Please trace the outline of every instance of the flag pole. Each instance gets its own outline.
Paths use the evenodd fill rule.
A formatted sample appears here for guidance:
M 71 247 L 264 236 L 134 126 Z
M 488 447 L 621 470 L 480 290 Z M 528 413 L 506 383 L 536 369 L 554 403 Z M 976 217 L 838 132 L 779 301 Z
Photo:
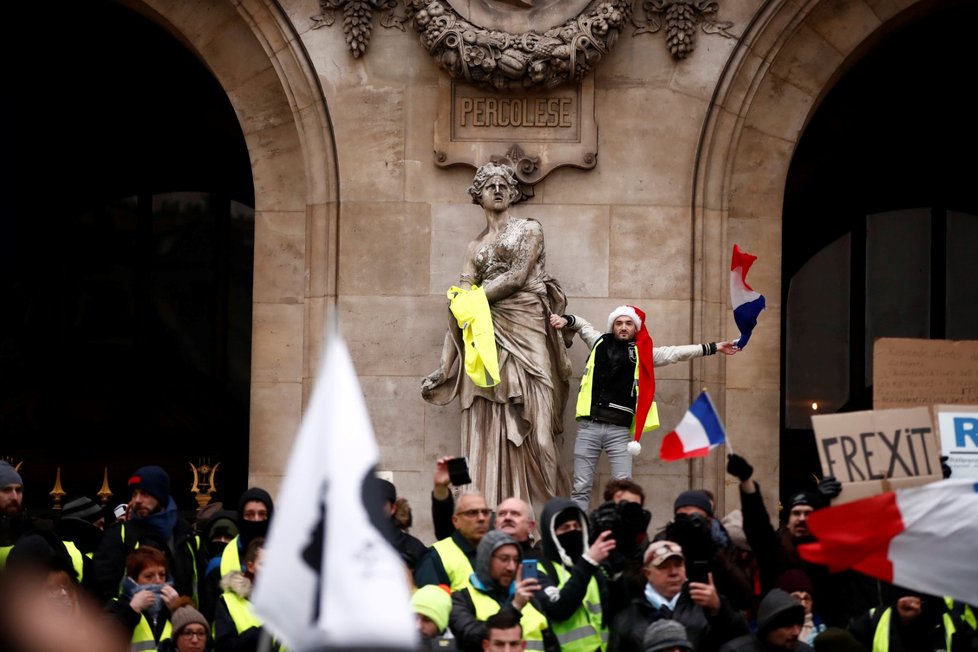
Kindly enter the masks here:
M 728 434 L 725 427 L 723 428 L 724 436 L 724 444 L 726 448 L 728 454 L 735 454 Z M 709 402 L 715 413 L 719 414 L 716 410 L 715 404 L 713 403 L 712 399 L 708 393 L 707 389 L 704 385 L 701 390 L 706 397 Z

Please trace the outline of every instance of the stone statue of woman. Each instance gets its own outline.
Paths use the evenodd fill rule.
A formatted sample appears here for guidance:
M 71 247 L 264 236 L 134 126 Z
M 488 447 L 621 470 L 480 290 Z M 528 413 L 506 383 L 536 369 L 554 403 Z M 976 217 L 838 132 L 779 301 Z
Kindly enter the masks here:
M 466 287 L 477 286 L 484 291 L 492 321 L 500 382 L 488 388 L 477 385 L 465 372 L 461 330 L 451 312 L 439 368 L 424 378 L 421 395 L 432 404 L 445 405 L 459 395 L 462 409 L 461 449 L 468 462 L 473 481 L 491 507 L 512 495 L 531 502 L 537 512 L 554 495 L 568 495 L 568 480 L 560 465 L 556 438 L 563 430 L 562 420 L 571 368 L 563 335 L 549 324 L 549 315 L 563 313 L 567 301 L 559 283 L 545 272 L 544 231 L 537 220 L 511 217 L 509 208 L 520 193 L 512 168 L 491 162 L 478 169 L 469 192 L 475 202 L 483 207 L 487 226 L 468 246 L 460 282 Z

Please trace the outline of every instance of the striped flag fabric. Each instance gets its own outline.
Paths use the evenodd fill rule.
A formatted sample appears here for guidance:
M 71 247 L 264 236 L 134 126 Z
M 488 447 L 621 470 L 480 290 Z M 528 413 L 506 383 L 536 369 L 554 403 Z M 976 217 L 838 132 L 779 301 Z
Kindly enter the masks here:
M 735 345 L 742 350 L 748 343 L 760 312 L 766 308 L 765 297 L 753 290 L 747 282 L 747 274 L 757 257 L 740 250 L 738 245 L 734 244 L 733 248 L 730 277 L 730 295 L 734 318 L 741 335 Z
M 660 448 L 660 458 L 665 461 L 675 461 L 688 458 L 706 456 L 708 452 L 726 441 L 725 431 L 714 406 L 707 392 L 703 391 L 692 404 L 683 418 L 673 431 L 665 435 Z
M 815 511 L 808 518 L 808 526 L 817 541 L 799 546 L 799 554 L 806 560 L 828 566 L 834 572 L 851 569 L 896 585 L 937 596 L 949 597 L 973 605 L 978 604 L 978 563 L 975 558 L 975 543 L 978 539 L 978 484 L 972 479 L 949 479 L 917 487 L 902 489 Z
M 252 602 L 265 627 L 292 650 L 414 650 L 418 642 L 404 562 L 380 530 L 384 523 L 374 472 L 379 453 L 361 389 L 345 343 L 338 334 L 330 337 L 310 401 L 293 445 L 268 537 L 261 573 L 257 576 Z

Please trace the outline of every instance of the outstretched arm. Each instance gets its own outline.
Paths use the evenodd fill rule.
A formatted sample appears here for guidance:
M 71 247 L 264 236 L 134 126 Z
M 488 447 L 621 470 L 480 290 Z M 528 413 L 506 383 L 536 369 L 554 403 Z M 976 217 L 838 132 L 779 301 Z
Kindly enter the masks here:
M 602 333 L 593 328 L 589 322 L 577 315 L 561 315 L 551 314 L 549 319 L 552 326 L 559 331 L 565 328 L 577 333 L 589 348 L 592 348 Z
M 653 347 L 653 362 L 655 367 L 664 366 L 675 363 L 715 354 L 719 352 L 728 355 L 733 355 L 741 350 L 732 342 L 709 342 L 711 343 L 673 346 Z
M 722 353 L 726 355 L 734 355 L 740 351 L 741 349 L 737 346 L 735 342 L 729 341 L 731 342 L 719 342 L 715 343 L 716 349 L 717 352 Z

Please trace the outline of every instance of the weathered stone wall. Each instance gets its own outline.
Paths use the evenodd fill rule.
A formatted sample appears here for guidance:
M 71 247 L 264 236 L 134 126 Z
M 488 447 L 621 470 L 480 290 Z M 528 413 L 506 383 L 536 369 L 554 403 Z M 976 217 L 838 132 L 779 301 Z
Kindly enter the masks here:
M 194 50 L 224 85 L 244 127 L 255 173 L 256 219 L 251 481 L 276 489 L 321 356 L 324 327 L 334 309 L 361 380 L 381 449 L 380 464 L 414 508 L 416 535 L 431 540 L 428 492 L 435 458 L 459 452 L 459 406 L 433 407 L 420 398 L 421 377 L 435 368 L 447 319 L 445 289 L 457 280 L 467 242 L 484 227 L 484 218 L 466 194 L 471 167 L 438 168 L 433 161 L 433 137 L 441 73 L 411 30 L 382 29 L 378 11 L 366 55 L 354 59 L 347 48 L 340 11 L 336 25 L 314 29 L 320 9 L 316 0 L 220 1 L 132 0 L 134 7 L 151 15 Z M 729 256 L 733 243 L 760 257 L 749 280 L 769 301 L 748 350 L 733 358 L 716 357 L 659 369 L 657 398 L 664 431 L 675 425 L 701 388 L 707 388 L 718 405 L 734 446 L 753 461 L 772 509 L 777 495 L 779 413 L 781 208 L 784 184 L 793 149 L 820 96 L 864 42 L 907 17 L 899 14 L 915 0 L 827 1 L 798 4 L 749 1 L 721 3 L 719 19 L 731 22 L 734 39 L 697 32 L 695 51 L 682 61 L 670 56 L 663 33 L 632 36 L 631 26 L 593 73 L 599 156 L 594 170 L 558 169 L 535 188 L 535 197 L 513 212 L 538 219 L 545 229 L 549 270 L 569 294 L 569 309 L 600 325 L 612 307 L 629 302 L 645 308 L 656 344 L 678 344 L 730 338 L 736 334 L 728 303 Z M 651 436 L 635 467 L 635 478 L 646 487 L 656 527 L 667 521 L 676 492 L 691 486 L 717 490 L 721 513 L 738 506 L 735 487 L 724 475 L 719 453 L 702 462 L 664 464 L 656 460 L 658 436 Z M 570 469 L 574 435 L 573 400 L 565 412 L 564 459 Z M 572 350 L 574 394 L 587 352 L 578 341 Z

